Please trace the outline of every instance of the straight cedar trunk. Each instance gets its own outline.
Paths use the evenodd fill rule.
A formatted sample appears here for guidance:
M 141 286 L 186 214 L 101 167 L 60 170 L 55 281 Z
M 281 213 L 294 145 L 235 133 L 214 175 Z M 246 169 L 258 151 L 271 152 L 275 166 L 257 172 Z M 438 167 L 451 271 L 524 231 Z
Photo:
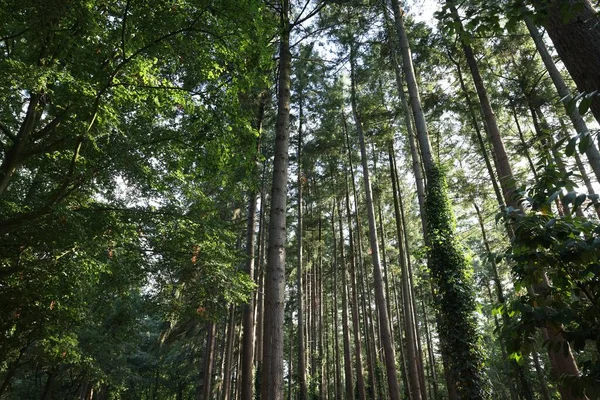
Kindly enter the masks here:
M 466 273 L 467 264 L 454 232 L 454 215 L 448 198 L 444 172 L 437 166 L 433 158 L 425 120 L 422 110 L 417 82 L 402 13 L 398 0 L 392 0 L 394 17 L 415 124 L 427 181 L 426 194 L 426 216 L 427 228 L 426 242 L 430 246 L 428 262 L 438 294 L 435 298 L 439 309 L 438 318 L 442 351 L 447 357 L 446 377 L 449 384 L 449 394 L 454 398 L 454 389 L 458 398 L 465 399 L 484 399 L 489 397 L 486 380 L 483 371 L 483 355 L 479 345 L 479 335 L 473 315 L 476 307 L 472 289 L 472 281 Z
M 432 391 L 434 400 L 439 400 L 439 391 L 437 377 L 436 364 L 433 346 L 433 342 L 431 336 L 429 325 L 427 318 L 427 313 L 423 296 L 421 296 L 421 304 L 424 317 L 423 322 L 425 329 L 426 338 L 430 369 L 430 374 Z
M 570 92 L 551 56 L 543 40 L 542 36 L 533 22 L 530 16 L 525 15 L 524 20 L 544 64 L 565 107 L 565 109 L 577 133 L 582 134 L 589 132 L 587 125 L 583 118 L 579 113 L 578 108 L 574 106 L 570 111 L 568 105 L 572 97 Z M 586 154 L 597 181 L 600 182 L 600 153 L 594 141 L 591 141 L 591 145 L 586 150 Z
M 371 390 L 375 390 L 376 386 L 375 377 L 374 354 L 374 348 L 370 345 L 373 343 L 372 326 L 369 312 L 367 310 L 367 299 L 364 288 L 365 287 L 364 276 L 364 261 L 362 243 L 362 226 L 358 209 L 358 198 L 355 180 L 354 168 L 348 130 L 346 121 L 344 116 L 343 120 L 348 160 L 354 201 L 354 213 L 357 233 L 356 237 L 350 234 L 350 248 L 353 255 L 353 265 L 355 287 L 357 313 L 358 311 L 358 291 L 360 285 L 361 299 L 360 304 L 362 311 L 364 326 L 364 337 L 366 348 L 366 354 L 369 385 Z M 351 213 L 348 211 L 348 222 L 349 230 L 352 231 Z M 360 333 L 360 327 L 356 328 Z M 370 312 L 370 303 L 368 308 Z M 365 393 L 368 388 L 365 387 Z M 358 248 L 358 252 L 354 251 Z M 370 396 L 373 396 L 371 392 Z
M 494 111 L 489 100 L 486 89 L 483 82 L 475 56 L 471 47 L 466 40 L 466 33 L 463 28 L 461 19 L 455 6 L 451 3 L 449 9 L 453 20 L 458 28 L 458 36 L 462 46 L 473 80 L 479 100 L 488 136 L 493 148 L 495 166 L 503 193 L 505 203 L 518 209 L 515 195 L 516 184 L 497 122 Z
M 353 50 L 351 50 L 351 99 L 352 107 L 356 128 L 358 132 L 361 154 L 363 170 L 364 187 L 369 226 L 369 234 L 371 251 L 373 266 L 373 273 L 375 298 L 379 315 L 379 326 L 382 344 L 384 349 L 385 363 L 388 387 L 388 394 L 390 399 L 395 400 L 400 400 L 400 391 L 397 376 L 393 341 L 389 327 L 389 318 L 387 312 L 386 301 L 384 293 L 383 280 L 380 264 L 379 248 L 371 186 L 368 165 L 365 141 L 362 127 L 362 123 L 357 109 L 355 79 L 353 71 L 354 67 Z
M 241 400 L 253 400 L 253 371 L 254 357 L 255 335 L 255 307 L 254 296 L 250 296 L 249 301 L 243 308 L 242 323 L 243 334 L 242 338 L 241 371 Z M 251 281 L 255 282 L 255 238 L 257 195 L 256 190 L 252 190 L 249 195 L 246 234 L 246 256 L 245 271 Z M 260 153 L 260 139 L 265 107 L 265 96 L 261 94 L 259 101 L 257 116 L 254 128 L 257 132 L 259 136 L 257 146 L 257 153 Z M 255 168 L 255 176 L 258 177 L 258 163 Z
M 278 112 L 276 124 L 276 133 L 272 189 L 271 194 L 271 206 L 269 216 L 269 230 L 267 266 L 265 281 L 265 302 L 263 342 L 263 370 L 261 374 L 261 400 L 281 400 L 283 396 L 283 340 L 285 288 L 285 259 L 287 192 L 290 102 L 291 70 L 291 54 L 289 46 L 290 33 L 289 12 L 289 0 L 281 0 L 280 31 L 280 40 L 279 55 L 280 61 L 278 91 Z
M 205 358 L 202 389 L 201 396 L 201 400 L 207 400 L 211 399 L 212 385 L 213 368 L 214 364 L 214 358 L 216 338 L 216 324 L 211 322 L 208 327 L 206 346 L 205 353 Z
M 225 361 L 222 373 L 223 379 L 223 385 L 222 390 L 223 396 L 223 400 L 229 400 L 231 397 L 231 380 L 233 372 L 232 364 L 233 360 L 233 350 L 235 338 L 236 324 L 236 307 L 232 304 L 229 311 L 230 315 L 229 323 L 227 327 L 227 333 L 225 347 Z
M 298 351 L 297 355 L 298 361 L 297 365 L 298 369 L 299 400 L 307 400 L 308 396 L 306 381 L 306 367 L 305 363 L 306 357 L 305 348 L 304 323 L 303 290 L 303 284 L 302 280 L 304 271 L 303 270 L 303 211 L 302 200 L 303 180 L 301 164 L 302 150 L 303 108 L 302 99 L 300 99 L 299 106 L 300 108 L 299 121 L 297 157 L 298 168 L 297 185 L 298 217 L 297 226 L 297 294 L 298 331 L 297 335 Z
M 344 354 L 343 355 L 344 360 L 345 390 L 345 398 L 352 398 L 354 393 L 353 388 L 352 364 L 349 333 L 348 312 L 347 314 L 348 305 L 347 276 L 345 254 L 344 247 L 345 247 L 343 234 L 342 217 L 340 211 L 338 220 L 340 235 L 340 262 L 337 266 L 337 269 L 341 270 L 342 276 L 342 333 Z M 335 230 L 332 231 L 335 241 Z M 338 204 L 338 211 L 340 208 Z
M 363 373 L 362 348 L 362 344 L 360 334 L 360 324 L 358 308 L 358 295 L 356 273 L 356 258 L 354 250 L 354 238 L 352 226 L 348 179 L 348 175 L 346 172 L 345 177 L 345 206 L 347 219 L 350 249 L 349 259 L 350 265 L 351 304 L 351 308 L 353 330 L 353 334 L 357 382 L 357 388 L 359 399 L 366 400 L 366 391 Z M 338 212 L 341 218 L 341 209 L 338 208 Z
M 401 363 L 402 369 L 403 393 L 405 398 L 409 398 L 410 383 L 409 383 L 407 371 L 407 358 L 404 350 L 405 346 L 405 341 L 403 340 L 402 331 L 400 328 L 403 323 L 403 317 L 400 305 L 402 301 L 398 299 L 402 297 L 401 290 L 397 289 L 401 286 L 396 283 L 396 279 L 394 275 L 392 269 L 393 291 L 394 301 L 397 324 L 398 328 L 396 329 L 397 335 L 397 340 Z
M 266 166 L 263 162 L 261 193 L 261 203 L 259 215 L 258 250 L 258 261 L 257 282 L 258 286 L 256 300 L 256 318 L 255 325 L 256 329 L 255 352 L 255 361 L 256 375 L 254 378 L 254 393 L 261 393 L 260 387 L 261 383 L 261 377 L 263 353 L 262 348 L 263 343 L 264 297 L 265 269 L 265 214 L 267 199 L 265 192 Z
M 556 51 L 575 82 L 579 91 L 589 93 L 600 90 L 600 16 L 593 7 L 591 0 L 545 0 L 532 3 L 543 10 L 542 22 L 555 47 Z M 591 104 L 591 110 L 596 120 L 600 122 L 600 96 L 595 96 Z
M 476 142 L 479 148 L 481 156 L 483 157 L 494 191 L 498 204 L 501 205 L 504 203 L 500 187 L 499 186 L 487 151 L 475 111 L 475 109 L 472 102 L 462 73 L 462 69 L 459 61 L 453 59 L 449 53 L 448 55 L 451 61 L 455 64 L 461 89 L 463 93 L 471 122 L 476 134 Z M 516 121 L 518 127 L 518 119 Z
M 395 73 L 396 83 L 400 100 L 405 118 L 407 131 L 408 141 L 411 154 L 413 176 L 414 174 L 417 190 L 417 195 L 419 206 L 419 210 L 421 214 L 421 219 L 420 217 L 424 237 L 426 237 L 426 222 L 424 210 L 425 210 L 425 194 L 424 181 L 421 166 L 421 159 L 415 141 L 415 135 L 413 127 L 413 119 L 411 115 L 410 107 L 407 101 L 400 70 L 399 69 L 395 47 L 390 38 L 392 61 Z
M 339 325 L 338 312 L 338 278 L 339 267 L 337 259 L 337 240 L 335 234 L 335 203 L 333 203 L 331 221 L 331 226 L 333 241 L 333 255 L 334 259 L 333 264 L 334 275 L 332 292 L 333 292 L 332 318 L 333 322 L 332 330 L 333 332 L 334 348 L 335 370 L 335 398 L 341 398 L 344 391 L 342 387 L 341 369 L 341 365 L 339 353 L 339 340 L 338 329 Z
M 393 145 L 391 140 L 388 145 L 388 150 L 390 171 L 392 186 L 398 245 L 399 256 L 398 256 L 401 272 L 401 284 L 404 296 L 403 297 L 404 324 L 406 335 L 406 350 L 408 373 L 408 377 L 410 381 L 410 385 L 409 396 L 411 400 L 417 400 L 426 399 L 426 396 L 421 387 L 422 384 L 419 375 L 418 350 L 416 333 L 413 316 L 415 311 L 412 307 L 412 291 L 410 285 L 409 274 L 405 256 L 403 240 L 404 234 L 402 223 L 402 215 L 400 210 L 398 197 L 399 189 L 395 171 L 394 154 Z
M 323 286 L 323 251 L 322 222 L 322 214 L 319 219 L 319 251 L 318 274 L 318 328 L 319 336 L 318 359 L 319 377 L 320 375 L 319 388 L 319 395 L 321 399 L 326 399 L 327 395 L 327 386 L 326 367 L 323 363 L 327 358 L 326 332 L 324 328 L 325 323 L 324 319 L 326 314 Z

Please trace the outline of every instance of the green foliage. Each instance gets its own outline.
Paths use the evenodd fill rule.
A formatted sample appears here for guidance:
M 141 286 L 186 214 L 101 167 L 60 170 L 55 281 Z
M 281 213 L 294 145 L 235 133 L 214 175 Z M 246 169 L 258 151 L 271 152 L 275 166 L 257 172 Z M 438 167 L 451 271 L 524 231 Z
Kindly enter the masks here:
M 573 205 L 573 214 L 568 216 L 556 216 L 551 213 L 551 205 L 556 197 L 555 193 L 566 185 L 555 176 L 554 169 L 551 165 L 541 169 L 541 180 L 524 193 L 532 209 L 526 212 L 514 210 L 505 215 L 514 227 L 515 236 L 507 253 L 508 259 L 514 263 L 513 273 L 518 290 L 527 287 L 535 287 L 536 291 L 523 294 L 514 301 L 509 311 L 513 316 L 512 325 L 505 327 L 505 333 L 509 338 L 513 355 L 530 351 L 533 347 L 537 330 L 542 327 L 552 327 L 561 333 L 566 342 L 559 348 L 549 348 L 549 351 L 573 351 L 580 356 L 581 377 L 566 377 L 563 383 L 577 392 L 587 391 L 589 396 L 597 399 L 600 380 L 600 361 L 598 353 L 600 342 L 598 331 L 600 324 L 600 309 L 597 300 L 600 290 L 600 265 L 598 261 L 600 254 L 600 225 L 595 221 L 575 216 L 575 209 L 585 205 L 589 208 L 594 204 L 586 194 L 578 194 L 573 191 L 564 196 L 564 206 Z M 548 285 L 538 285 L 547 278 Z M 545 343 L 548 347 L 553 343 Z
M 253 182 L 256 158 L 255 99 L 267 84 L 272 62 L 270 41 L 275 25 L 261 1 L 215 2 L 50 1 L 45 3 L 9 1 L 2 2 L 0 37 L 0 178 L 4 182 L 0 194 L 0 342 L 0 380 L 11 380 L 11 369 L 16 368 L 9 389 L 11 398 L 40 397 L 46 379 L 52 377 L 49 397 L 74 397 L 77 385 L 92 384 L 124 398 L 141 398 L 138 392 L 152 386 L 157 373 L 166 397 L 180 390 L 193 392 L 203 340 L 188 334 L 202 332 L 209 319 L 217 320 L 232 303 L 245 302 L 255 285 L 238 269 L 245 259 L 236 242 L 245 225 L 232 217 Z M 179 379 L 170 381 L 166 370 L 179 371 Z M 187 333 L 173 340 L 172 331 Z M 161 346 L 168 336 L 171 344 Z
M 463 399 L 478 399 L 489 398 L 488 383 L 484 375 L 484 356 L 476 321 L 476 306 L 473 287 L 473 277 L 462 249 L 454 233 L 455 227 L 452 209 L 448 196 L 448 190 L 444 173 L 438 166 L 434 166 L 427 174 L 426 208 L 429 248 L 429 266 L 435 287 L 438 307 L 440 314 L 438 326 L 443 346 L 448 355 L 449 367 L 455 380 L 459 397 Z

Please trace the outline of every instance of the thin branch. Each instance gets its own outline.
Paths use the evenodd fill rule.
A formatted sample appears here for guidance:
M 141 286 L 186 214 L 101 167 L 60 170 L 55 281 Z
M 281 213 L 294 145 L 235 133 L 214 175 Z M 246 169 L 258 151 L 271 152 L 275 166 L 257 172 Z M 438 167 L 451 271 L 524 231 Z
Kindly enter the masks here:
M 4 123 L 0 122 L 0 129 L 13 143 L 16 141 L 16 137 Z
M 327 3 L 326 1 L 323 1 L 312 10 L 306 17 L 302 18 L 300 18 L 302 14 L 300 14 L 296 20 L 291 24 L 291 27 L 294 27 L 303 23 L 311 18 L 321 11 Z
M 16 33 L 5 36 L 0 38 L 0 41 L 3 41 L 15 38 L 22 35 L 23 34 L 29 30 L 29 28 L 25 28 L 25 29 Z

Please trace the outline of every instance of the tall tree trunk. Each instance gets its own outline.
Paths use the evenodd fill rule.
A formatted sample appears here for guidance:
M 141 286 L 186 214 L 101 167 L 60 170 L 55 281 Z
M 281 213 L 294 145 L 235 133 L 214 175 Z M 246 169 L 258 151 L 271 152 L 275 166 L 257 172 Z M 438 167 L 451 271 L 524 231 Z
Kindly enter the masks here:
M 349 258 L 350 266 L 351 305 L 350 307 L 352 316 L 353 334 L 356 369 L 357 387 L 358 395 L 360 400 L 366 400 L 366 391 L 363 373 L 362 348 L 360 333 L 360 323 L 358 309 L 358 294 L 356 274 L 356 256 L 354 250 L 354 238 L 352 226 L 348 181 L 348 174 L 345 174 L 345 206 L 347 218 L 350 250 Z M 338 209 L 341 218 L 341 209 Z
M 301 158 L 302 154 L 303 102 L 300 98 L 299 107 L 299 122 L 298 137 L 297 160 L 298 165 L 297 188 L 298 215 L 297 228 L 297 296 L 298 330 L 297 334 L 298 352 L 297 356 L 299 360 L 297 364 L 298 368 L 299 400 L 307 400 L 308 396 L 306 381 L 306 367 L 305 362 L 306 358 L 305 349 L 304 323 L 303 290 L 303 284 L 302 279 L 304 271 L 303 270 L 303 204 L 302 206 L 303 182 L 304 178 L 302 174 Z
M 591 93 L 600 89 L 600 17 L 594 9 L 590 0 L 547 0 L 533 3 L 537 6 L 547 6 L 543 24 L 554 45 L 555 49 L 581 92 Z M 596 119 L 600 124 L 600 96 L 595 96 L 591 105 L 591 109 Z
M 262 368 L 263 352 L 264 304 L 265 268 L 265 214 L 267 198 L 265 194 L 266 167 L 264 163 L 263 164 L 261 191 L 261 203 L 259 215 L 258 250 L 258 272 L 257 283 L 258 285 L 256 307 L 256 319 L 255 323 L 256 329 L 256 338 L 255 343 L 256 347 L 255 354 L 255 359 L 256 375 L 254 379 L 254 393 L 261 393 L 261 374 Z
M 434 400 L 439 400 L 439 391 L 437 377 L 436 363 L 434 351 L 433 347 L 433 343 L 427 319 L 427 314 L 425 305 L 425 301 L 423 297 L 421 297 L 421 304 L 424 317 L 423 322 L 425 329 L 426 338 L 429 361 L 430 367 L 430 371 L 431 383 L 433 395 Z
M 375 390 L 376 386 L 375 381 L 375 372 L 373 351 L 371 346 L 372 342 L 371 327 L 368 311 L 367 313 L 366 297 L 364 289 L 364 261 L 362 243 L 362 226 L 359 213 L 358 198 L 356 186 L 352 153 L 346 121 L 345 117 L 343 118 L 349 167 L 354 203 L 354 213 L 356 225 L 356 236 L 350 234 L 350 247 L 352 255 L 353 267 L 352 273 L 354 273 L 353 281 L 356 284 L 353 290 L 355 294 L 355 304 L 358 312 L 359 303 L 358 298 L 358 292 L 360 289 L 362 302 L 361 300 L 360 304 L 362 311 L 364 326 L 365 353 L 367 362 L 368 375 L 369 385 L 371 390 Z M 351 214 L 348 208 L 348 221 L 349 231 L 352 232 L 352 227 Z M 360 327 L 356 325 L 355 330 L 360 333 Z M 350 201 L 347 197 L 347 205 Z M 354 251 L 358 248 L 358 252 Z M 348 185 L 346 190 L 349 190 Z M 357 319 L 358 323 L 361 320 Z
M 399 189 L 394 166 L 394 154 L 392 141 L 388 145 L 390 171 L 394 203 L 394 212 L 395 214 L 399 256 L 398 256 L 401 272 L 401 283 L 404 296 L 403 297 L 404 325 L 407 339 L 406 342 L 407 354 L 408 374 L 410 381 L 410 399 L 415 400 L 420 400 L 426 398 L 422 390 L 419 375 L 417 348 L 416 341 L 417 341 L 413 315 L 414 311 L 412 307 L 411 290 L 403 240 L 404 234 L 402 226 L 401 215 L 398 196 Z
M 332 307 L 333 327 L 332 325 L 334 344 L 335 374 L 335 398 L 341 398 L 344 392 L 342 383 L 341 372 L 341 364 L 339 352 L 339 340 L 338 329 L 339 325 L 338 316 L 338 279 L 338 274 L 339 268 L 337 260 L 336 239 L 334 233 L 333 234 L 334 265 L 333 263 L 334 274 L 333 287 L 334 303 Z M 335 209 L 332 212 L 332 232 L 335 231 Z
M 474 53 L 470 45 L 466 40 L 466 33 L 462 26 L 462 22 L 456 8 L 452 2 L 449 8 L 453 20 L 457 27 L 458 36 L 462 46 L 473 80 L 479 100 L 487 132 L 495 154 L 494 160 L 496 169 L 506 204 L 517 208 L 517 200 L 515 197 L 515 191 L 516 185 L 508 158 L 493 109 L 490 103 L 486 88 L 485 88 Z
M 261 389 L 261 400 L 281 400 L 283 396 L 283 337 L 284 315 L 285 285 L 285 261 L 287 189 L 289 133 L 290 96 L 291 76 L 291 54 L 289 46 L 290 29 L 289 16 L 289 0 L 281 0 L 281 34 L 279 51 L 280 63 L 279 73 L 278 112 L 276 126 L 276 133 L 275 152 L 269 221 L 269 231 L 267 265 L 265 284 L 265 306 L 263 342 L 263 367 Z
M 352 374 L 352 365 L 350 343 L 349 333 L 348 312 L 347 314 L 348 306 L 347 275 L 347 270 L 344 247 L 345 247 L 343 233 L 342 216 L 339 204 L 338 207 L 338 220 L 340 235 L 340 262 L 337 267 L 342 272 L 342 324 L 344 356 L 345 390 L 345 398 L 352 398 L 354 393 L 353 388 L 354 380 Z M 335 231 L 333 231 L 334 237 L 335 240 Z
M 229 314 L 230 314 L 229 323 L 227 329 L 227 333 L 225 347 L 225 361 L 222 374 L 223 376 L 223 387 L 222 385 L 223 400 L 229 400 L 231 392 L 231 381 L 233 369 L 232 367 L 233 357 L 233 350 L 235 338 L 236 322 L 236 307 L 231 304 Z
M 206 342 L 203 379 L 202 394 L 201 400 L 207 400 L 211 399 L 212 386 L 212 382 L 214 359 L 216 336 L 216 324 L 211 322 L 208 327 L 207 338 Z
M 253 371 L 254 357 L 255 335 L 255 307 L 254 296 L 250 296 L 249 301 L 243 308 L 242 324 L 243 334 L 242 340 L 241 391 L 241 400 L 253 400 Z M 257 195 L 257 190 L 251 190 L 249 195 L 246 234 L 246 256 L 245 271 L 251 281 L 255 281 L 255 238 Z M 262 130 L 262 123 L 264 118 L 265 102 L 265 96 L 261 94 L 259 100 L 257 116 L 254 127 L 259 136 L 257 147 L 257 155 L 260 151 L 260 137 Z M 255 171 L 254 175 L 258 178 L 258 162 L 255 167 Z
M 397 377 L 395 362 L 395 357 L 392 338 L 390 334 L 388 317 L 384 292 L 380 261 L 379 250 L 371 186 L 368 168 L 368 163 L 364 135 L 360 118 L 357 110 L 355 80 L 354 74 L 351 71 L 351 100 L 355 123 L 358 133 L 362 159 L 364 187 L 369 226 L 369 231 L 371 251 L 373 265 L 374 285 L 375 296 L 379 314 L 379 326 L 382 344 L 384 349 L 387 379 L 388 383 L 389 398 L 393 400 L 400 400 L 400 392 Z M 353 69 L 353 56 L 351 53 L 351 69 Z

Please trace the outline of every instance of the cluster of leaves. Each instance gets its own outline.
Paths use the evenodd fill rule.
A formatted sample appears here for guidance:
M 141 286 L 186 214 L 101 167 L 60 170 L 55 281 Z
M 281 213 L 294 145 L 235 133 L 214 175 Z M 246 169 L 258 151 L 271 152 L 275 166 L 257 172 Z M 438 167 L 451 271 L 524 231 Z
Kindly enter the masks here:
M 264 90 L 271 63 L 270 39 L 274 27 L 260 2 L 187 2 L 75 1 L 55 0 L 44 3 L 8 0 L 0 9 L 0 82 L 0 254 L 0 390 L 22 398 L 37 397 L 48 379 L 48 390 L 69 398 L 82 384 L 103 385 L 114 393 L 147 389 L 154 379 L 153 367 L 184 354 L 193 343 L 190 336 L 165 350 L 156 344 L 168 325 L 205 326 L 207 320 L 223 313 L 229 303 L 244 301 L 254 285 L 238 269 L 244 259 L 237 242 L 244 225 L 231 220 L 232 211 L 241 204 L 255 165 L 257 133 L 253 126 L 255 93 Z

